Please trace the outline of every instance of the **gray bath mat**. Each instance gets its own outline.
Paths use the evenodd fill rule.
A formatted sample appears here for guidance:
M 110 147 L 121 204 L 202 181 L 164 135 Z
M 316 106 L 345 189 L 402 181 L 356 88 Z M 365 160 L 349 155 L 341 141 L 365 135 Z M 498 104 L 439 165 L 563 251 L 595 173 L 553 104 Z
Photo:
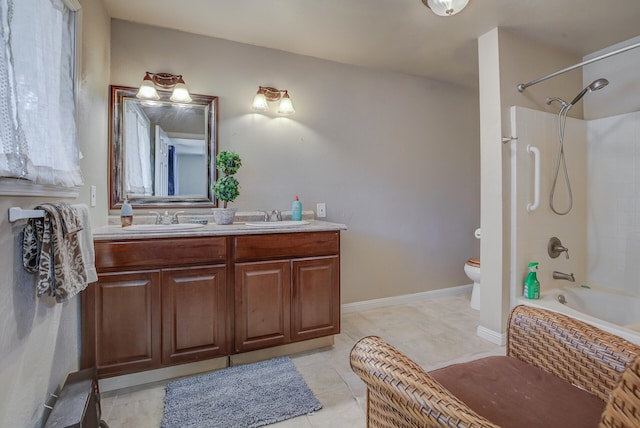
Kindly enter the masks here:
M 260 427 L 319 410 L 322 406 L 309 389 L 291 361 L 287 356 L 262 362 L 232 367 L 211 373 L 177 380 L 167 384 L 162 428 Z

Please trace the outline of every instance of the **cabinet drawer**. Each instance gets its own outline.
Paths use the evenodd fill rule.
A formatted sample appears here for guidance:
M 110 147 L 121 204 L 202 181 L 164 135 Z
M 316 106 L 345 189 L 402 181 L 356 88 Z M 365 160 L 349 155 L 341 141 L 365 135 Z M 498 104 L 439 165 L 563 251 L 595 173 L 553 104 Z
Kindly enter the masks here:
M 111 269 L 118 269 L 159 267 L 182 266 L 201 264 L 224 263 L 226 259 L 226 237 L 199 237 L 197 238 L 182 238 L 112 241 L 95 241 L 96 265 L 98 271 L 107 271 Z
M 236 261 L 264 260 L 269 259 L 307 257 L 339 254 L 339 232 L 330 231 L 332 232 L 312 232 L 308 233 L 304 232 L 280 234 L 256 235 L 252 235 L 238 236 L 234 238 L 235 256 Z

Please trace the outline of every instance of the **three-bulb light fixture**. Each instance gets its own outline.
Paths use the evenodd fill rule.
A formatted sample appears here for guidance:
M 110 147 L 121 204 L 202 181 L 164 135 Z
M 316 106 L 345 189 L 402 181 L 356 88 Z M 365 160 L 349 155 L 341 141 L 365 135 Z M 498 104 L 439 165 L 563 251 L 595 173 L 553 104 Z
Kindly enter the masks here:
M 466 6 L 470 0 L 422 0 L 422 2 L 436 14 L 440 16 L 451 16 L 456 14 L 463 10 Z
M 252 105 L 252 109 L 255 111 L 259 111 L 264 112 L 269 110 L 268 102 L 273 102 L 280 101 L 277 113 L 281 115 L 289 115 L 295 113 L 295 110 L 287 90 L 282 90 L 271 87 L 266 87 L 260 86 L 254 98 Z
M 167 90 L 173 89 L 170 100 L 177 103 L 190 103 L 192 99 L 181 75 L 176 75 L 168 73 L 158 73 L 146 72 L 142 83 L 136 96 L 137 98 L 151 100 L 159 100 L 160 98 L 155 86 Z

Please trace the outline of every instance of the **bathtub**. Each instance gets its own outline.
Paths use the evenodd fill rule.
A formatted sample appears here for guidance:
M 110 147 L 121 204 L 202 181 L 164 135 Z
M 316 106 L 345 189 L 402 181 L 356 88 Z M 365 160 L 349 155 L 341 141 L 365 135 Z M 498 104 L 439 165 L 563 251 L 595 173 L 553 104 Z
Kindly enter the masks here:
M 531 306 L 540 307 L 565 314 L 617 335 L 634 343 L 640 345 L 640 297 L 633 296 L 619 291 L 593 286 L 570 286 L 543 292 L 539 300 L 530 300 L 523 297 L 519 297 L 519 303 Z M 560 303 L 560 296 L 564 296 L 565 304 Z

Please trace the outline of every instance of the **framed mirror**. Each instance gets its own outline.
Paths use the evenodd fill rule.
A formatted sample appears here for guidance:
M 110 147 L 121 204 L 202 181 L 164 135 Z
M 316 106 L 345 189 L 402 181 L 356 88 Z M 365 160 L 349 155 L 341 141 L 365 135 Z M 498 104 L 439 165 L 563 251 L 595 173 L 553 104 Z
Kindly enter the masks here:
M 126 196 L 134 208 L 168 207 L 194 208 L 215 207 L 216 201 L 212 192 L 212 185 L 216 178 L 215 159 L 217 152 L 217 97 L 191 94 L 192 102 L 187 104 L 177 103 L 168 100 L 172 92 L 158 91 L 160 99 L 156 101 L 136 99 L 137 88 L 112 85 L 110 101 L 110 209 L 119 209 Z

